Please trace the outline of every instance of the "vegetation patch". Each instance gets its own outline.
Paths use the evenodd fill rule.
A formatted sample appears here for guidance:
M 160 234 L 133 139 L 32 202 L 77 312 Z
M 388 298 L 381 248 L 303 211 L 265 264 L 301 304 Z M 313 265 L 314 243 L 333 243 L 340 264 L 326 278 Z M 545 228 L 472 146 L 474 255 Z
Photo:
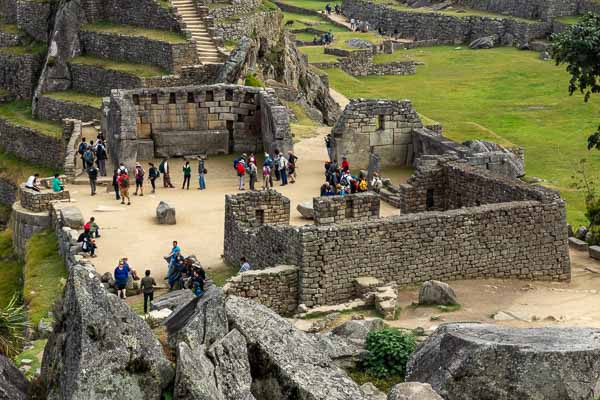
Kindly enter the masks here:
M 136 76 L 142 78 L 157 77 L 169 74 L 165 70 L 159 67 L 150 65 L 120 62 L 108 59 L 95 57 L 85 55 L 76 57 L 71 60 L 71 63 L 78 64 L 91 65 L 96 67 L 120 72 Z
M 25 45 L 0 48 L 0 53 L 18 56 L 25 55 L 36 55 L 45 53 L 47 48 L 46 44 L 39 42 L 33 41 Z
M 6 152 L 0 147 L 0 177 L 5 178 L 16 184 L 22 183 L 30 176 L 37 172 L 42 176 L 47 177 L 52 176 L 55 171 L 49 168 L 32 164 L 26 161 L 20 159 L 13 155 Z
M 27 243 L 26 254 L 24 289 L 24 299 L 28 309 L 29 319 L 35 327 L 39 321 L 47 316 L 55 301 L 61 296 L 67 275 L 67 272 L 62 259 L 58 252 L 58 240 L 55 232 L 43 231 L 33 235 Z
M 330 63 L 332 64 L 338 62 L 338 56 L 327 54 L 324 53 L 324 46 L 304 46 L 299 48 L 302 53 L 308 55 L 308 63 Z
M 7 306 L 16 293 L 20 299 L 22 291 L 22 265 L 17 258 L 13 251 L 12 242 L 12 232 L 7 229 L 0 232 L 0 308 L 3 308 Z
M 350 378 L 356 382 L 360 386 L 366 383 L 371 383 L 381 391 L 388 394 L 394 385 L 405 382 L 403 378 L 399 376 L 391 376 L 384 378 L 376 377 L 366 372 L 359 369 L 352 369 L 354 370 L 347 371 Z
M 25 372 L 25 376 L 29 379 L 35 378 L 35 373 L 38 368 L 41 368 L 41 363 L 43 355 L 44 349 L 47 343 L 47 339 L 36 340 L 30 343 L 32 347 L 24 351 L 18 355 L 15 359 L 15 363 L 18 368 L 22 364 L 23 360 L 31 360 L 30 368 Z
M 131 25 L 118 24 L 106 21 L 100 21 L 93 24 L 87 24 L 82 27 L 83 30 L 105 33 L 109 33 L 130 36 L 138 36 L 147 38 L 153 40 L 162 41 L 174 44 L 180 43 L 184 43 L 187 41 L 185 37 L 178 33 L 163 30 L 143 28 Z
M 9 358 L 16 356 L 21 350 L 25 339 L 24 334 L 28 326 L 26 309 L 21 302 L 19 296 L 14 294 L 6 306 L 0 308 L 0 354 L 4 355 Z
M 63 131 L 62 126 L 57 123 L 45 120 L 38 119 L 33 117 L 30 102 L 23 100 L 19 100 L 7 103 L 0 104 L 0 118 L 5 120 L 15 125 L 29 128 L 37 131 L 45 135 L 53 137 L 62 137 Z
M 86 93 L 79 92 L 71 90 L 67 91 L 53 92 L 48 93 L 44 93 L 44 97 L 45 96 L 55 99 L 89 106 L 97 108 L 101 108 L 102 104 L 102 96 L 98 96 Z
M 246 86 L 257 87 L 264 87 L 264 83 L 254 75 L 252 74 L 247 74 L 245 77 L 245 81 L 244 85 Z
M 232 277 L 236 275 L 238 271 L 238 268 L 224 264 L 220 267 L 206 270 L 207 277 L 213 281 L 216 286 L 220 287 L 224 286 L 227 281 Z
M 0 22 L 0 31 L 7 33 L 15 34 L 19 34 L 23 33 L 17 26 L 16 24 L 8 24 Z

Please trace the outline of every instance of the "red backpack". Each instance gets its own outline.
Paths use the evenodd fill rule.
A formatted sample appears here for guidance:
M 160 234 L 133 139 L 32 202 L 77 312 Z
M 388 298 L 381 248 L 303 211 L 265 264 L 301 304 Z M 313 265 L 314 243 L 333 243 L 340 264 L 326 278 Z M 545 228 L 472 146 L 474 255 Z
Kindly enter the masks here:
M 245 173 L 245 167 L 243 163 L 239 162 L 238 163 L 236 168 L 239 176 L 243 176 Z

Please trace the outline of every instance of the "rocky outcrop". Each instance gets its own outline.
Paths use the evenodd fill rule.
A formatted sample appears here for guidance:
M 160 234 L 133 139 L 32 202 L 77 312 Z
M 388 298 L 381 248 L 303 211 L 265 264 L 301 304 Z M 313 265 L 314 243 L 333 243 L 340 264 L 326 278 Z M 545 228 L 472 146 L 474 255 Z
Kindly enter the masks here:
M 456 400 L 467 399 L 494 399 L 498 400 L 519 399 L 572 400 L 597 398 L 600 394 L 600 329 L 563 327 L 529 328 L 516 328 L 474 323 L 456 323 L 442 326 L 420 346 L 410 359 L 407 366 L 407 381 L 427 382 L 444 398 Z
M 175 225 L 176 223 L 176 212 L 175 208 L 163 201 L 161 201 L 157 207 L 156 212 L 157 220 L 158 224 Z
M 394 386 L 388 395 L 387 400 L 443 400 L 432 388 L 429 384 L 414 382 L 406 382 Z
M 29 383 L 25 377 L 13 363 L 7 358 L 1 355 L 0 356 L 0 400 L 24 400 L 28 399 Z
M 61 305 L 56 307 L 55 313 L 56 323 L 44 352 L 42 371 L 48 399 L 79 400 L 99 398 L 110 399 L 160 399 L 162 393 L 173 381 L 174 371 L 149 327 L 125 302 L 107 292 L 93 266 L 77 264 L 71 268 Z
M 494 47 L 495 40 L 495 36 L 488 36 L 484 37 L 478 38 L 474 40 L 469 44 L 469 48 L 474 49 L 489 49 Z
M 453 289 L 446 283 L 434 280 L 430 280 L 423 283 L 419 291 L 419 299 L 418 301 L 420 305 L 453 305 L 458 304 L 456 295 Z
M 184 342 L 180 342 L 177 348 L 177 364 L 176 379 L 174 389 L 174 398 L 177 400 L 224 400 L 223 394 L 217 389 L 214 372 L 214 366 L 206 354 L 206 346 L 193 347 Z

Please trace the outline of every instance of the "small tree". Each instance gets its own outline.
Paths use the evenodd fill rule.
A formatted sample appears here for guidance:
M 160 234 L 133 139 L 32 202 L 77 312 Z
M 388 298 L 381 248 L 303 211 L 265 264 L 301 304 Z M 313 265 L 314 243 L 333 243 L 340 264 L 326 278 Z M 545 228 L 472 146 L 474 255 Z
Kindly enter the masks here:
M 19 303 L 19 296 L 15 293 L 5 308 L 0 308 L 0 354 L 5 356 L 11 358 L 18 354 L 21 350 L 24 340 L 24 335 L 25 331 L 28 326 L 26 311 L 25 306 Z
M 364 369 L 370 374 L 379 378 L 385 378 L 395 375 L 404 377 L 406 370 L 406 365 L 410 356 L 414 351 L 416 347 L 416 341 L 414 335 L 409 332 L 405 332 L 392 328 L 387 328 L 369 332 L 366 341 L 366 347 L 368 354 L 363 365 Z
M 596 193 L 595 186 L 595 182 L 586 169 L 586 160 L 582 159 L 575 170 L 576 174 L 572 176 L 573 182 L 572 186 L 579 191 L 584 193 L 586 210 L 585 216 L 588 221 L 588 229 L 591 235 L 590 244 L 600 244 L 600 196 Z
M 584 94 L 584 102 L 588 101 L 592 93 L 600 93 L 600 86 L 598 81 L 600 77 L 600 16 L 589 13 L 582 18 L 578 23 L 569 27 L 563 32 L 552 35 L 551 53 L 557 65 L 567 64 L 566 70 L 571 76 L 569 83 L 569 95 L 578 91 Z M 600 149 L 600 126 L 597 131 L 588 136 L 588 149 Z

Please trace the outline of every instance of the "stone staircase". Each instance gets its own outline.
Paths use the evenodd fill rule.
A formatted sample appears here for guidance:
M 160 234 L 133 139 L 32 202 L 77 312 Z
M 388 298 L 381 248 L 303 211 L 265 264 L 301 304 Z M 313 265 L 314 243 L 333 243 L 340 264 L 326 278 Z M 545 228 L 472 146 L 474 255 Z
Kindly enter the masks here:
M 186 27 L 186 30 L 191 33 L 191 38 L 195 40 L 199 59 L 202 64 L 212 64 L 221 62 L 218 49 L 208 31 L 205 20 L 208 14 L 208 7 L 196 7 L 193 0 L 171 0 L 171 4 L 175 7 L 177 15 L 180 16 Z

